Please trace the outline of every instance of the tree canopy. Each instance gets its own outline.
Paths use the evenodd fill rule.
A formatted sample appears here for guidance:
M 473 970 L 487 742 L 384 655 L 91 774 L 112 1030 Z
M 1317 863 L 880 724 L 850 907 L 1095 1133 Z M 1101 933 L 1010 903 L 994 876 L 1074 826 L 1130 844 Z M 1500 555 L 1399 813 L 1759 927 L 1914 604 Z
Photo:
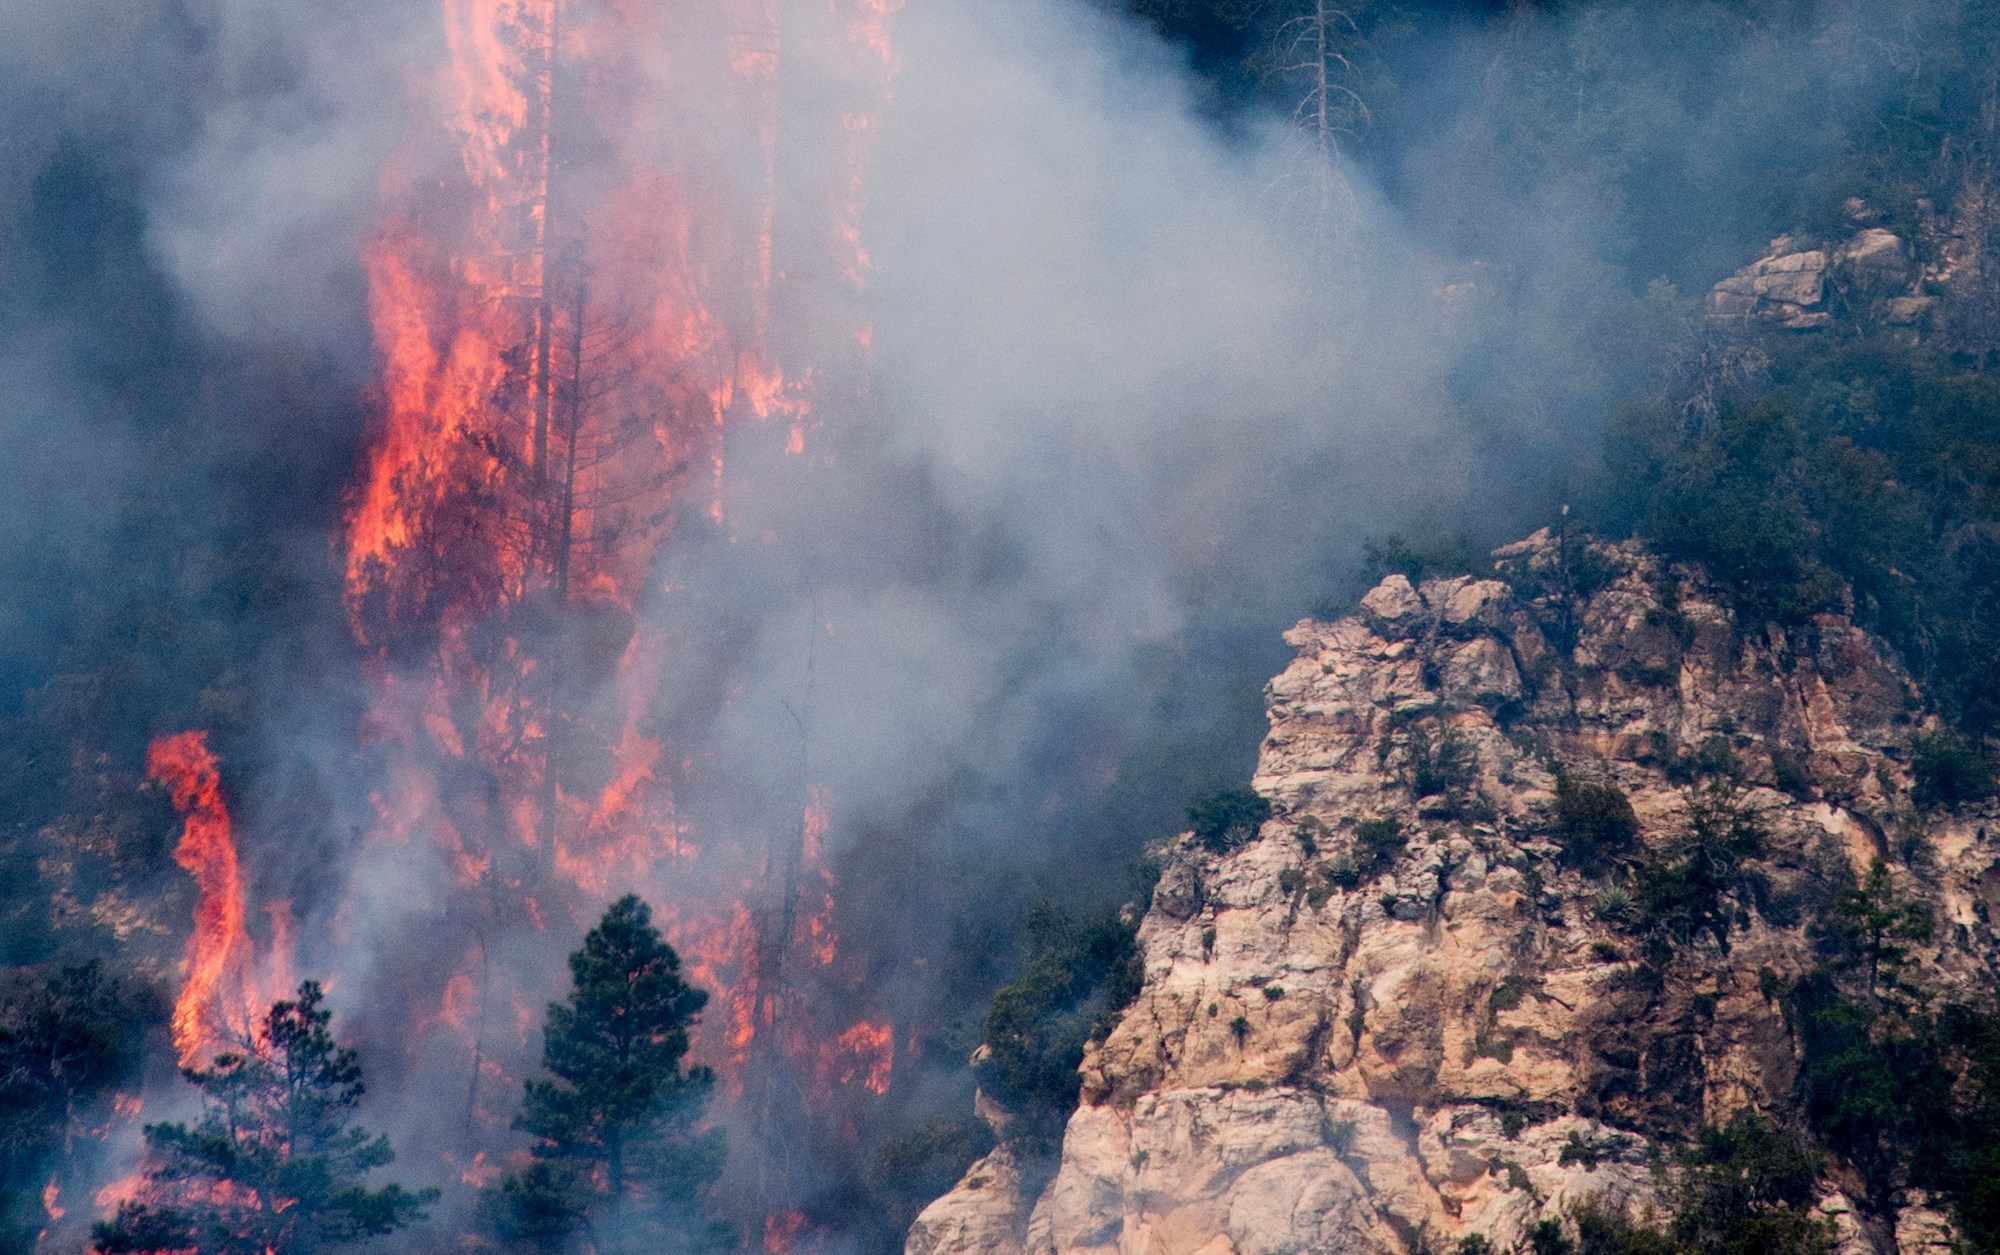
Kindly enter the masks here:
M 515 1125 L 532 1136 L 535 1163 L 505 1178 L 487 1204 L 499 1236 L 554 1251 L 587 1225 L 599 1249 L 691 1250 L 707 1247 L 718 1235 L 700 1205 L 703 1192 L 720 1174 L 725 1153 L 721 1131 L 696 1129 L 714 1084 L 710 1068 L 684 1065 L 690 1030 L 710 995 L 684 980 L 679 956 L 652 923 L 650 908 L 630 894 L 614 903 L 569 959 L 573 987 L 565 999 L 548 1007 L 543 1060 L 550 1077 L 528 1080 Z
M 370 1189 L 363 1178 L 395 1157 L 385 1136 L 373 1136 L 351 1123 L 351 1112 L 365 1092 L 356 1051 L 336 1045 L 319 984 L 306 980 L 293 999 L 274 1002 L 247 1049 L 218 1054 L 209 1069 L 187 1069 L 183 1074 L 202 1091 L 204 1114 L 198 1124 L 156 1123 L 144 1129 L 148 1160 L 139 1197 L 121 1204 L 114 1217 L 95 1226 L 95 1248 L 102 1253 L 200 1251 L 204 1255 L 303 1255 L 397 1230 L 423 1218 L 425 1207 L 439 1195 L 435 1189 L 410 1191 L 395 1182 Z

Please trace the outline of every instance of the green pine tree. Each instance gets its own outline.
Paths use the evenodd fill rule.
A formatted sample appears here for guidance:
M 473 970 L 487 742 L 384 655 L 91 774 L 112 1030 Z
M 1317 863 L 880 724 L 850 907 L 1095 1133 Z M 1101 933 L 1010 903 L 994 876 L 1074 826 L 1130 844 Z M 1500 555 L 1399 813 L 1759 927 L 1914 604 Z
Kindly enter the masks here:
M 630 895 L 613 904 L 569 960 L 574 985 L 565 1001 L 550 1005 L 545 1026 L 544 1065 L 552 1078 L 529 1080 L 515 1126 L 533 1135 L 535 1163 L 505 1179 L 488 1202 L 494 1228 L 502 1239 L 555 1252 L 588 1226 L 598 1250 L 692 1251 L 714 1245 L 719 1234 L 703 1212 L 700 1195 L 721 1173 L 724 1151 L 721 1131 L 696 1129 L 713 1086 L 713 1073 L 705 1067 L 683 1067 L 690 1031 L 709 995 L 683 980 L 679 957 L 652 923 L 648 905 Z
M 364 1092 L 357 1053 L 335 1044 L 317 982 L 302 983 L 296 999 L 274 1003 L 247 1050 L 217 1055 L 210 1069 L 184 1072 L 202 1091 L 206 1110 L 199 1124 L 158 1123 L 144 1129 L 149 1161 L 140 1199 L 122 1204 L 114 1217 L 95 1226 L 95 1248 L 103 1254 L 200 1251 L 203 1255 L 301 1255 L 391 1232 L 422 1219 L 437 1190 L 408 1191 L 396 1183 L 368 1189 L 363 1177 L 394 1159 L 387 1139 L 352 1126 L 349 1114 Z

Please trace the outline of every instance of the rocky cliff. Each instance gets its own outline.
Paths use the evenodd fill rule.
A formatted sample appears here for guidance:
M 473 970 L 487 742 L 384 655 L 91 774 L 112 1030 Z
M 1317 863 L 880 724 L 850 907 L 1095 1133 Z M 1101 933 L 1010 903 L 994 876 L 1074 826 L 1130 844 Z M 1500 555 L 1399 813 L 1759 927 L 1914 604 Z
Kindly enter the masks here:
M 1173 845 L 1140 932 L 1145 988 L 1084 1062 L 1082 1096 L 1054 1161 L 1038 1172 L 1027 1148 L 1004 1143 L 917 1220 L 909 1255 L 1275 1255 L 1446 1250 L 1473 1233 L 1509 1251 L 1538 1219 L 1563 1217 L 1584 1201 L 1643 1213 L 1666 1150 L 1694 1128 L 1747 1107 L 1784 1116 L 1793 1102 L 1799 1054 L 1780 991 L 1820 961 L 1812 922 L 1840 887 L 1884 858 L 1899 892 L 1922 899 L 1939 925 L 1912 957 L 1914 981 L 1973 1000 L 1990 984 L 2000 864 L 1980 814 L 1919 815 L 1911 804 L 1910 744 L 1926 722 L 1920 696 L 1880 642 L 1839 615 L 1785 631 L 1740 621 L 1697 571 L 1671 567 L 1635 546 L 1564 543 L 1545 533 L 1496 554 L 1498 578 L 1383 581 L 1349 619 L 1301 622 L 1286 636 L 1297 657 L 1267 688 L 1270 725 L 1253 786 L 1274 808 L 1253 839 L 1218 850 L 1185 835 Z M 1633 901 L 1578 842 L 1593 822 L 1634 833 L 1629 859 L 1667 850 L 1719 816 L 1760 833 L 1706 913 L 1651 932 L 1632 924 Z M 1845 1251 L 1945 1251 L 1952 1238 L 1943 1216 L 1914 1196 L 1866 1209 L 1830 1174 L 1819 1204 Z M 1599 800 L 1597 819 L 1577 817 L 1576 797 Z

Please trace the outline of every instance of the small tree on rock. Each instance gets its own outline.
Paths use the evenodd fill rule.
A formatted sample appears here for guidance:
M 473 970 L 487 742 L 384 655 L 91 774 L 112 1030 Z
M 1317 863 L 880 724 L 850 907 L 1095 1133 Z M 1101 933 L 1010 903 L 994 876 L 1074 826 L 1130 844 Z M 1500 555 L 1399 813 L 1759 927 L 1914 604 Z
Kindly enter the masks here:
M 701 1209 L 700 1193 L 720 1175 L 725 1151 L 720 1130 L 696 1131 L 714 1081 L 709 1068 L 683 1068 L 691 1028 L 709 995 L 684 981 L 678 956 L 654 926 L 646 903 L 630 895 L 613 904 L 569 960 L 574 984 L 566 1000 L 550 1005 L 545 1025 L 544 1065 L 553 1078 L 529 1080 L 515 1126 L 533 1135 L 535 1163 L 504 1180 L 490 1204 L 499 1233 L 547 1250 L 560 1249 L 587 1223 L 599 1251 L 631 1246 L 655 1252 L 709 1248 L 718 1236 Z
M 187 1069 L 184 1075 L 202 1090 L 205 1113 L 199 1124 L 158 1123 L 144 1129 L 149 1161 L 139 1199 L 122 1203 L 114 1217 L 95 1226 L 95 1249 L 102 1253 L 199 1251 L 203 1255 L 301 1255 L 395 1231 L 423 1218 L 423 1208 L 438 1196 L 434 1188 L 413 1192 L 393 1183 L 370 1189 L 363 1177 L 394 1159 L 387 1139 L 351 1125 L 349 1114 L 364 1092 L 356 1051 L 338 1047 L 327 1028 L 330 1018 L 318 983 L 306 981 L 295 999 L 274 1003 L 247 1050 L 218 1054 L 209 1070 Z

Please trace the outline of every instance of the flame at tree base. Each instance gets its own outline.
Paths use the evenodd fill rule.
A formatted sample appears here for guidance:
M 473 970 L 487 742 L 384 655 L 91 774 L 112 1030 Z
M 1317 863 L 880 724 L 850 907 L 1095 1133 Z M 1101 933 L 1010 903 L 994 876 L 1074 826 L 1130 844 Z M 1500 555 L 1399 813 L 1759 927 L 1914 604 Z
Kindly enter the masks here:
M 281 996 L 289 982 L 290 905 L 276 902 L 268 906 L 274 938 L 272 968 L 275 990 L 258 979 L 252 942 L 246 927 L 245 892 L 232 821 L 223 795 L 219 762 L 201 730 L 156 737 L 146 753 L 148 778 L 165 786 L 184 827 L 173 854 L 176 862 L 196 879 L 198 896 L 185 959 L 186 973 L 171 1016 L 172 1036 L 182 1067 L 196 1067 L 217 1050 L 246 1041 L 272 996 Z

